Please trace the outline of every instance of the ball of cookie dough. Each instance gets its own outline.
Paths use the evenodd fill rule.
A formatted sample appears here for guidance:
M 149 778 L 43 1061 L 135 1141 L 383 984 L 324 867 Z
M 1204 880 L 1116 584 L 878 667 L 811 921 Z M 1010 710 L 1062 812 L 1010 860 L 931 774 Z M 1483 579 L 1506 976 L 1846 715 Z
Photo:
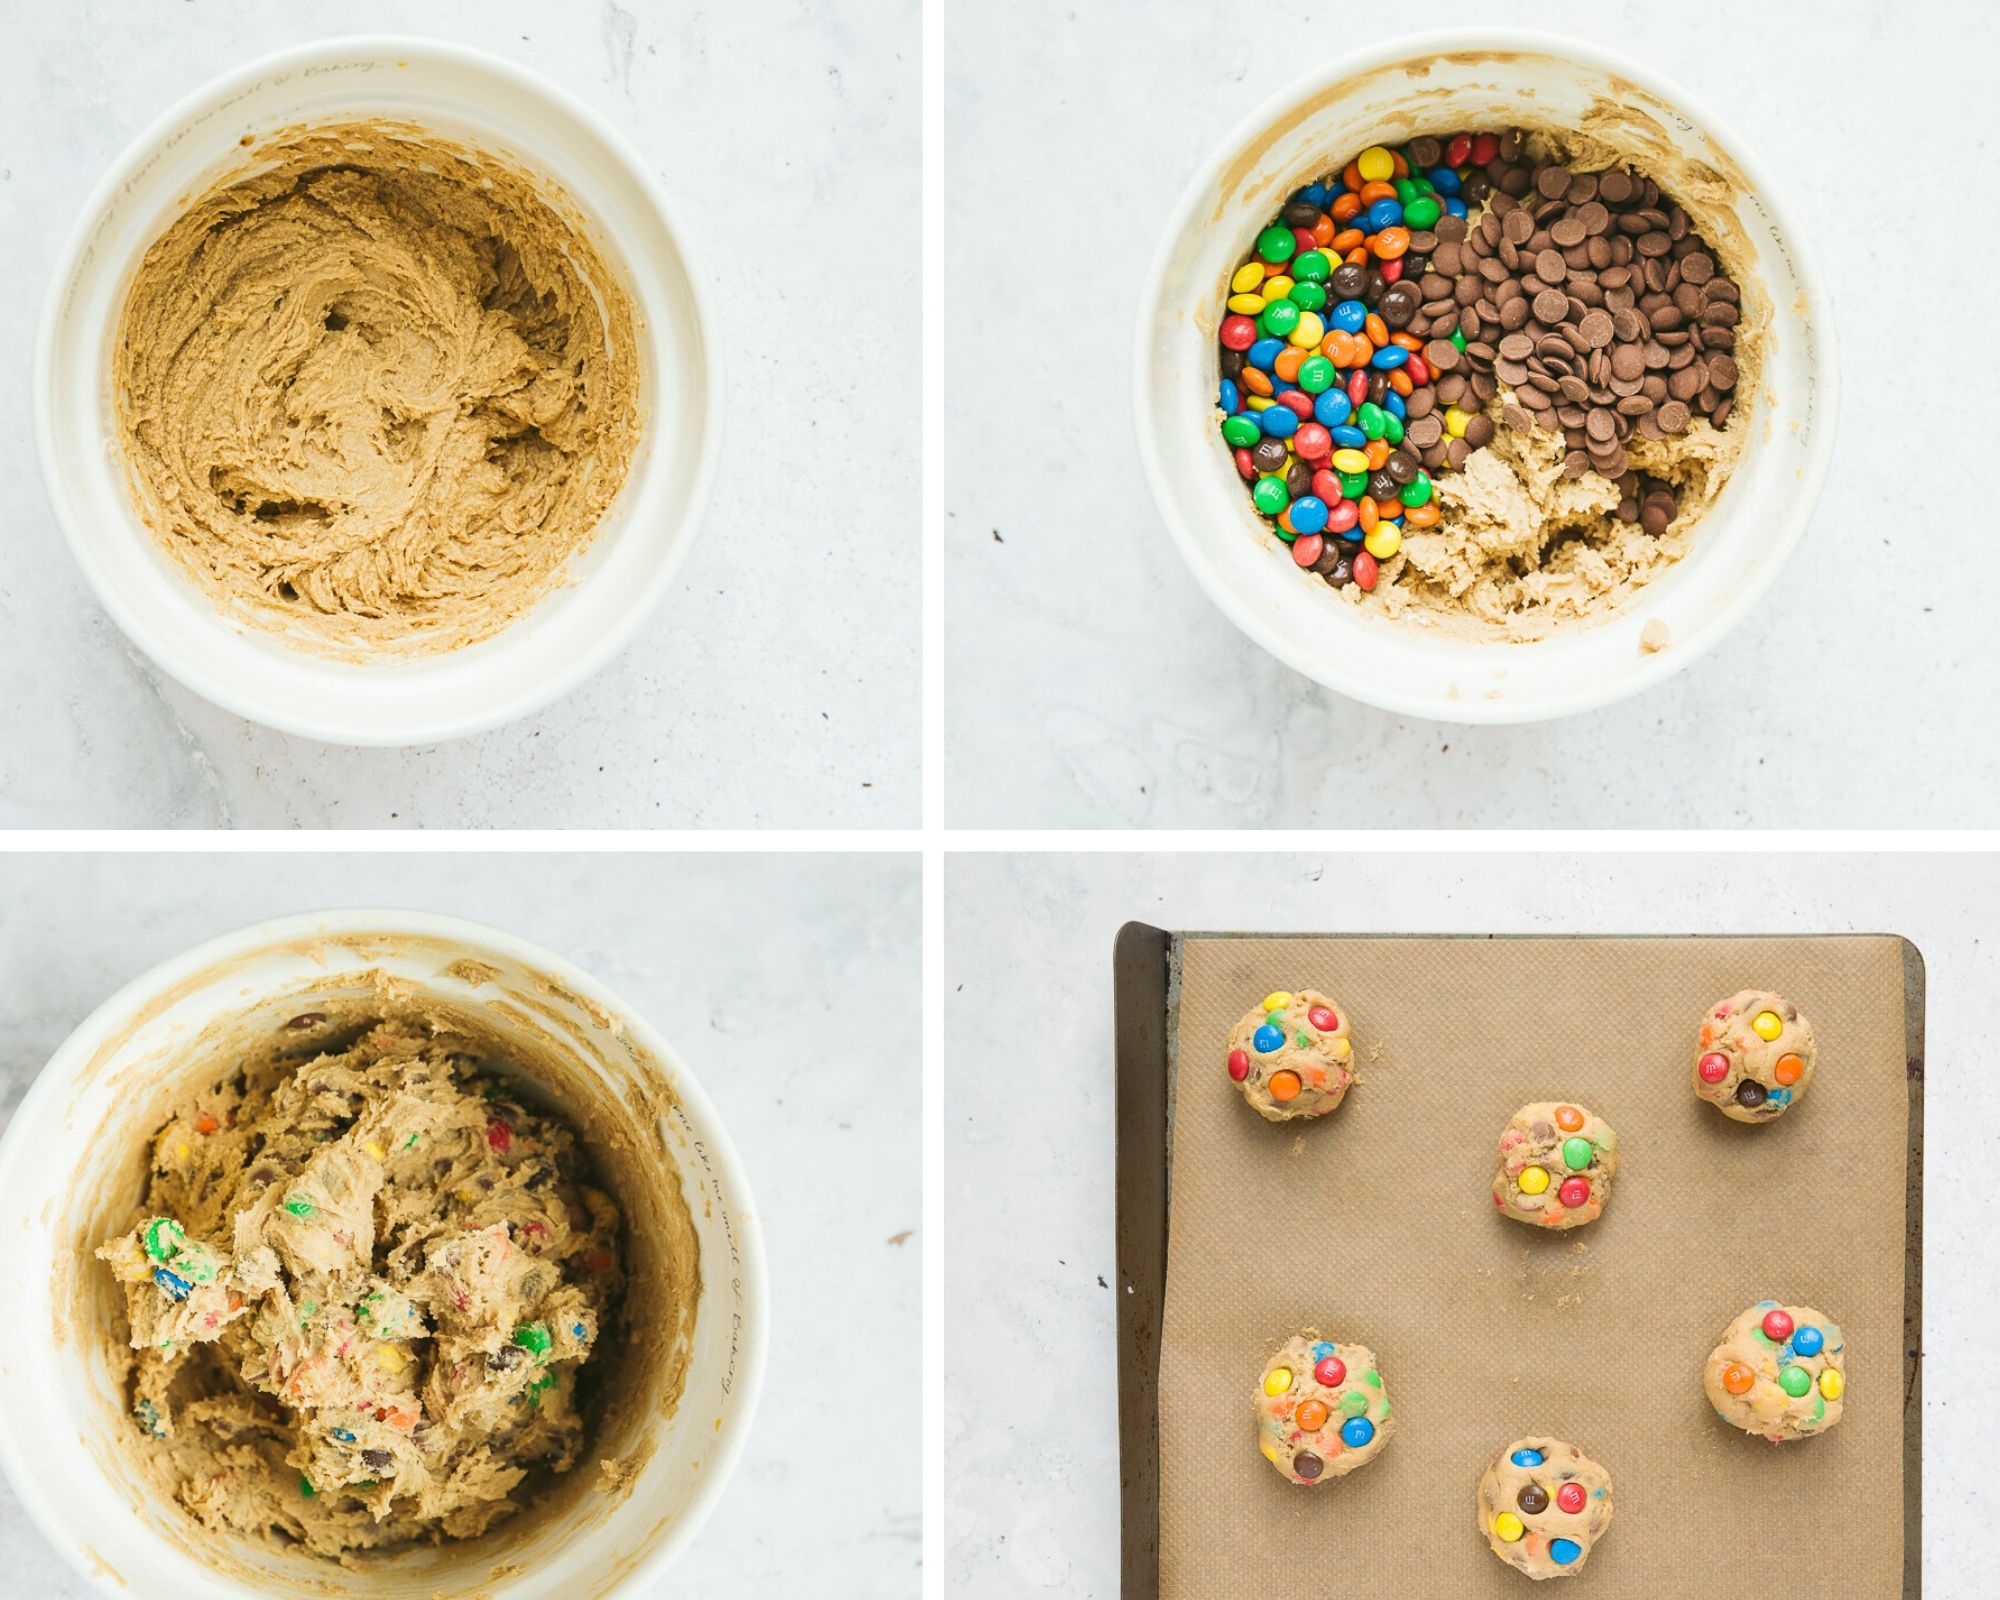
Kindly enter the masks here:
M 1764 1300 L 1737 1316 L 1708 1357 L 1703 1374 L 1704 1388 L 1719 1416 L 1729 1424 L 1777 1443 L 1823 1434 L 1841 1420 L 1844 1391 L 1844 1335 L 1836 1324 L 1814 1309 Z
M 1478 1489 L 1479 1528 L 1496 1556 L 1536 1580 L 1572 1575 L 1581 1570 L 1594 1545 L 1607 1529 L 1614 1508 L 1607 1470 L 1566 1441 L 1541 1437 L 1519 1439 L 1504 1449 L 1485 1472 Z
M 1769 991 L 1745 990 L 1714 1006 L 1702 1024 L 1693 1075 L 1694 1092 L 1737 1121 L 1764 1122 L 1777 1118 L 1804 1096 L 1813 1075 L 1816 1051 L 1811 1026 L 1794 1005 Z
M 1265 1364 L 1255 1401 L 1260 1450 L 1275 1468 L 1293 1483 L 1308 1485 L 1343 1475 L 1372 1461 L 1382 1450 L 1394 1429 L 1389 1400 L 1373 1353 L 1366 1346 L 1334 1343 L 1308 1333 L 1288 1340 Z
M 1272 992 L 1234 1027 L 1228 1040 L 1227 1069 L 1251 1106 L 1269 1121 L 1325 1116 L 1337 1108 L 1353 1080 L 1346 1012 L 1314 991 Z
M 1491 1188 L 1496 1208 L 1509 1218 L 1551 1229 L 1577 1228 L 1596 1219 L 1607 1205 L 1617 1161 L 1615 1131 L 1589 1110 L 1570 1102 L 1534 1102 L 1519 1109 L 1499 1136 L 1499 1168 Z

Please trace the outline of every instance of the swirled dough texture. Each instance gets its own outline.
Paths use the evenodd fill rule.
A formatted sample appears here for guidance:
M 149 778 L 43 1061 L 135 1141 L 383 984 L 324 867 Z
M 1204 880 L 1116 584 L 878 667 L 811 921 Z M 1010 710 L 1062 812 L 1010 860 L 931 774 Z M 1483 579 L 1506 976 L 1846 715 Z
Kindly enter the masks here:
M 566 561 L 589 543 L 625 478 L 642 431 L 632 302 L 576 217 L 513 164 L 406 124 L 359 123 L 284 132 L 259 148 L 250 167 L 201 196 L 147 251 L 124 300 L 114 360 L 116 409 L 138 507 L 160 543 L 227 616 L 286 632 L 294 643 L 335 655 L 446 652 L 492 635 L 560 582 Z
M 349 1021 L 309 1012 L 221 1086 L 191 1097 L 154 1138 L 148 1188 L 133 1227 L 97 1250 L 127 1290 L 136 1448 L 176 1499 L 211 1529 L 292 1541 L 334 1558 L 373 1547 L 475 1536 L 521 1507 L 547 1474 L 575 1466 L 588 1432 L 576 1385 L 621 1308 L 620 1209 L 592 1183 L 572 1131 L 514 1101 L 463 1040 L 415 1015 Z
M 1774 1442 L 1786 1442 L 1822 1434 L 1837 1424 L 1844 1411 L 1844 1334 L 1838 1325 L 1811 1307 L 1782 1305 L 1768 1298 L 1747 1309 L 1730 1324 L 1703 1366 L 1704 1391 L 1719 1417 L 1730 1425 Z
M 1514 1441 L 1494 1457 L 1478 1488 L 1478 1522 L 1493 1554 L 1535 1581 L 1578 1574 L 1614 1515 L 1611 1484 L 1607 1470 L 1567 1441 L 1536 1435 Z

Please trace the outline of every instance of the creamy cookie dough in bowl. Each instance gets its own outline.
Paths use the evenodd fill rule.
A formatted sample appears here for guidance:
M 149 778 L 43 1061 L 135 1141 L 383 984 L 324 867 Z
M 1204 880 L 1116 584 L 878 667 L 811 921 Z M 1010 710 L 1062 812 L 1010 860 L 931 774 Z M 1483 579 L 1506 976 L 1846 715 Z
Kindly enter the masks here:
M 1660 681 L 1749 615 L 1801 535 L 1831 453 L 1834 358 L 1826 299 L 1767 177 L 1709 115 L 1640 65 L 1546 34 L 1457 31 L 1400 40 L 1332 63 L 1274 97 L 1232 133 L 1187 189 L 1141 297 L 1134 392 L 1140 451 L 1169 533 L 1201 585 L 1250 636 L 1296 669 L 1346 694 L 1397 711 L 1456 721 L 1528 721 L 1591 708 Z M 1453 290 L 1476 324 L 1453 334 Z M 1449 171 L 1399 166 L 1406 151 Z M 1384 179 L 1419 179 L 1420 196 Z
M 257 62 L 196 93 L 135 142 L 89 202 L 56 274 L 37 349 L 37 429 L 47 487 L 72 549 L 107 609 L 155 663 L 219 705 L 276 727 L 339 743 L 404 743 L 466 734 L 542 707 L 608 660 L 653 612 L 691 543 L 712 477 L 719 436 L 720 363 L 697 272 L 650 168 L 586 107 L 513 65 L 437 41 L 336 39 Z
M 0 1206 L 18 1230 L 0 1274 L 16 1332 L 0 1383 L 0 1462 L 47 1538 L 107 1594 L 596 1597 L 624 1593 L 656 1574 L 691 1537 L 726 1481 L 751 1426 L 766 1336 L 761 1228 L 729 1141 L 697 1084 L 648 1024 L 587 976 L 513 936 L 444 917 L 342 911 L 262 924 L 204 945 L 136 980 L 77 1030 L 37 1080 L 0 1145 Z

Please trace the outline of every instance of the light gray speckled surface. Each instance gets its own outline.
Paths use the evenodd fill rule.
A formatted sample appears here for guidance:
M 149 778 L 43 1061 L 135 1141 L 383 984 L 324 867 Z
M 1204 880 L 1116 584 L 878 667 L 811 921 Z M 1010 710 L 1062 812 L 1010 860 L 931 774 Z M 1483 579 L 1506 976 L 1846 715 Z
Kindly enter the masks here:
M 1931 1600 L 1989 1597 L 2000 1556 L 2000 1506 L 1987 1395 L 2000 1368 L 2000 1283 L 1987 1199 L 2000 1187 L 2000 1081 L 1990 1063 L 2000 1026 L 2000 964 L 1987 911 L 2000 893 L 2000 860 L 1920 856 L 1376 856 L 1336 853 L 1320 856 L 960 855 L 946 864 L 945 1314 L 949 1331 L 944 1425 L 946 1589 L 957 1600 L 1018 1600 L 1026 1594 L 1114 1600 L 1118 1592 L 1119 1486 L 1116 1412 L 1112 942 L 1131 918 L 1170 929 L 1422 932 L 1890 932 L 1913 939 L 1925 956 L 1928 981 L 1925 1261 L 1925 1594 Z
M 8 4 L 0 68 L 0 350 L 0 500 L 11 554 L 0 576 L 0 825 L 235 827 L 907 826 L 918 813 L 918 7 L 916 0 L 716 6 L 633 0 L 554 6 L 531 0 L 347 0 L 313 7 L 232 0 L 66 0 L 60 5 Z M 545 712 L 472 740 L 402 751 L 348 751 L 294 739 L 230 717 L 160 677 L 102 612 L 71 559 L 42 493 L 29 418 L 30 350 L 52 261 L 91 186 L 131 138 L 184 93 L 251 57 L 327 34 L 421 32 L 485 48 L 540 72 L 589 101 L 649 158 L 679 210 L 714 288 L 730 387 L 718 488 L 690 559 L 650 626 L 604 672 Z
M 757 1435 L 711 1519 L 669 1575 L 643 1593 L 652 1600 L 693 1595 L 733 1600 L 800 1592 L 841 1600 L 917 1595 L 920 1548 L 918 1330 L 920 1313 L 919 862 L 915 856 L 450 855 L 446 856 L 132 855 L 0 856 L 0 1118 L 70 1030 L 126 981 L 202 939 L 272 915 L 335 905 L 406 906 L 489 921 L 580 964 L 658 1026 L 711 1096 L 739 1149 L 766 1225 L 774 1326 Z M 95 1592 L 61 1563 L 0 1480 L 0 1594 L 78 1600 Z M 775 996 L 819 1041 L 810 1055 L 773 1047 L 763 1006 Z M 768 1424 L 789 1405 L 809 1404 L 813 1420 L 774 1436 Z
M 1728 826 L 1992 824 L 2000 791 L 2000 728 L 1989 703 L 2000 656 L 1988 517 L 1957 511 L 1968 480 L 1958 473 L 1895 475 L 1874 451 L 1886 417 L 1916 414 L 1965 346 L 1954 315 L 1912 318 L 1884 334 L 1884 300 L 1914 264 L 1938 301 L 1980 322 L 1981 274 L 2000 237 L 1994 213 L 1953 198 L 1993 145 L 1985 118 L 2000 10 L 1982 0 L 1776 0 L 1705 19 L 1637 0 L 1544 0 L 1461 4 L 1439 14 L 1313 1 L 1254 16 L 1194 2 L 1022 0 L 1009 6 L 954 4 L 947 36 L 947 512 L 948 820 L 955 826 Z M 1664 686 L 1618 706 L 1542 727 L 1470 729 L 1408 721 L 1346 700 L 1289 671 L 1236 631 L 1185 570 L 1154 509 L 1130 434 L 1131 339 L 1138 291 L 1170 212 L 1199 162 L 1261 101 L 1320 60 L 1395 33 L 1442 25 L 1510 25 L 1569 32 L 1642 59 L 1715 109 L 1776 176 L 1808 234 L 1840 317 L 1841 404 L 1835 464 L 1810 529 L 1770 596 L 1725 643 Z M 1902 228 L 1854 225 L 1854 161 L 1895 165 L 1898 209 L 1911 218 L 1952 214 L 1964 248 L 1933 252 Z

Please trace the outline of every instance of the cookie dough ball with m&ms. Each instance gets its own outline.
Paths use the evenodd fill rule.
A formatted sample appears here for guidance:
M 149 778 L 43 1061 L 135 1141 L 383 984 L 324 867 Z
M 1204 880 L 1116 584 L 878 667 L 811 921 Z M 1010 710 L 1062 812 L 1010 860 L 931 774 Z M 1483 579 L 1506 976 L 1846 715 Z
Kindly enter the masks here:
M 1478 1491 L 1479 1528 L 1496 1556 L 1535 1580 L 1564 1577 L 1580 1571 L 1595 1544 L 1608 1527 L 1613 1511 L 1610 1477 L 1604 1468 L 1568 1442 L 1544 1436 L 1518 1439 L 1500 1452 L 1481 1479 Z
M 1311 1332 L 1290 1338 L 1265 1364 L 1255 1401 L 1259 1446 L 1266 1459 L 1293 1484 L 1309 1485 L 1346 1474 L 1372 1461 L 1383 1449 L 1394 1428 L 1390 1404 L 1375 1357 L 1367 1347 L 1324 1340 Z
M 1345 1011 L 1319 993 L 1275 991 L 1236 1025 L 1228 1039 L 1227 1070 L 1253 1108 L 1270 1122 L 1324 1116 L 1337 1108 L 1352 1082 L 1352 1053 Z
M 1773 1121 L 1803 1097 L 1812 1079 L 1816 1054 L 1812 1027 L 1793 1004 L 1769 991 L 1745 990 L 1714 1006 L 1702 1023 L 1693 1076 L 1694 1092 L 1736 1121 L 1753 1122 Z
M 1704 1366 L 1704 1388 L 1719 1417 L 1733 1426 L 1777 1443 L 1824 1434 L 1841 1419 L 1844 1393 L 1844 1335 L 1836 1324 L 1814 1309 L 1763 1300 L 1732 1321 Z
M 1617 1162 L 1617 1140 L 1614 1130 L 1599 1117 L 1572 1102 L 1534 1102 L 1519 1109 L 1499 1136 L 1499 1168 L 1492 1186 L 1495 1208 L 1509 1218 L 1551 1229 L 1577 1228 L 1598 1218 L 1608 1201 Z

